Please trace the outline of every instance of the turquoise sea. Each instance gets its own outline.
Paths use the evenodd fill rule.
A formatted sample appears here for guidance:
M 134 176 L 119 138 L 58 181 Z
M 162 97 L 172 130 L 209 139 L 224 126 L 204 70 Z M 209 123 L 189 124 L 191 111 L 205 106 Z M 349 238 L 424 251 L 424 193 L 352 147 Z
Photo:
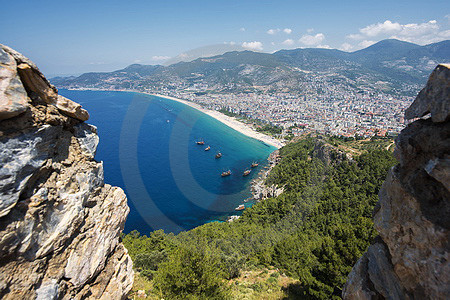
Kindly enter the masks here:
M 125 233 L 135 230 L 147 235 L 151 230 L 163 229 L 167 232 L 178 232 L 190 229 L 210 221 L 224 221 L 229 215 L 241 214 L 234 209 L 240 204 L 251 205 L 253 201 L 243 202 L 251 196 L 250 183 L 267 163 L 267 157 L 275 148 L 257 140 L 248 137 L 232 129 L 211 117 L 188 106 L 169 99 L 129 92 L 82 91 L 60 90 L 60 94 L 81 104 L 91 114 L 88 123 L 97 126 L 100 139 L 96 159 L 104 162 L 105 183 L 122 187 L 127 194 L 130 211 L 125 228 Z M 253 160 L 260 163 L 246 178 L 242 176 L 244 170 L 249 168 Z M 220 173 L 231 169 L 231 176 L 221 178 Z M 198 146 L 195 141 L 204 139 L 205 146 Z M 215 154 L 219 151 L 224 155 L 219 159 L 215 159 Z M 209 145 L 210 151 L 203 150 Z

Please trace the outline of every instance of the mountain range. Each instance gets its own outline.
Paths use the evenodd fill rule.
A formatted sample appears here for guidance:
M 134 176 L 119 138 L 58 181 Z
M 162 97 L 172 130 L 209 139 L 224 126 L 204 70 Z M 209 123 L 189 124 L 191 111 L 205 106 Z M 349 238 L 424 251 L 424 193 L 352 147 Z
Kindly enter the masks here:
M 423 46 L 388 38 L 364 49 L 349 53 L 334 49 L 323 49 L 313 48 L 286 50 L 281 50 L 271 54 L 248 51 L 234 51 L 206 58 L 199 58 L 189 62 L 181 62 L 166 66 L 133 64 L 123 69 L 111 72 L 96 72 L 86 73 L 76 77 L 56 77 L 50 80 L 58 87 L 67 88 L 133 89 L 142 90 L 183 89 L 223 92 L 236 92 L 262 90 L 277 91 L 281 90 L 300 91 L 304 83 L 314 78 L 322 80 L 326 83 L 339 83 L 349 88 L 370 89 L 377 86 L 384 91 L 403 94 L 416 93 L 418 87 L 424 84 L 430 71 L 439 63 L 450 62 L 450 40 L 444 41 Z

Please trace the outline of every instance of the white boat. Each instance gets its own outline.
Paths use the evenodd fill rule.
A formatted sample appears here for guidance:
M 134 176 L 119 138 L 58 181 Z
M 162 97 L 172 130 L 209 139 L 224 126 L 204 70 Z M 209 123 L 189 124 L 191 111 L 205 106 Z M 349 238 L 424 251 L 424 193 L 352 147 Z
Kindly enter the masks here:
M 234 209 L 237 211 L 244 210 L 245 209 L 245 205 L 243 204 L 240 205 Z

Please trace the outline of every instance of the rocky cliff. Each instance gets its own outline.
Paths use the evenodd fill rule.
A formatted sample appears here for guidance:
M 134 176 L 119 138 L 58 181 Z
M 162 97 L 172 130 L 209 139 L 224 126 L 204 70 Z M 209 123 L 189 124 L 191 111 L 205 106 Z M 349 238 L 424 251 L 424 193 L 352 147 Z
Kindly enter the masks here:
M 133 280 L 132 262 L 119 239 L 129 210 L 124 192 L 119 188 L 104 184 L 103 165 L 94 159 L 98 138 L 95 127 L 84 123 L 90 116 L 79 104 L 59 95 L 57 89 L 53 87 L 30 60 L 8 47 L 0 45 L 0 283 L 0 299 L 76 299 L 87 298 L 118 299 L 124 298 L 131 288 Z
M 270 185 L 266 184 L 266 181 L 272 169 L 281 161 L 280 150 L 276 150 L 270 154 L 268 158 L 269 166 L 260 172 L 258 178 L 252 181 L 251 190 L 254 199 L 259 201 L 274 197 L 277 197 L 285 191 L 284 186 L 279 186 L 274 184 Z M 344 160 L 350 160 L 353 158 L 348 154 L 333 146 L 326 142 L 323 136 L 316 136 L 316 142 L 314 146 L 314 150 L 312 151 L 311 156 L 318 158 L 326 165 L 338 163 Z M 298 137 L 291 141 L 291 143 L 298 141 L 305 137 Z
M 252 194 L 254 199 L 259 201 L 264 200 L 271 197 L 276 197 L 280 195 L 280 194 L 284 192 L 284 187 L 280 187 L 277 185 L 272 184 L 270 186 L 266 184 L 266 180 L 271 171 L 279 162 L 281 158 L 278 150 L 276 150 L 270 154 L 268 158 L 269 166 L 260 171 L 258 175 L 258 178 L 252 181 L 251 188 Z
M 432 73 L 425 88 L 421 91 L 414 102 L 407 110 L 405 115 L 406 119 L 418 119 L 407 126 L 397 138 L 395 154 L 400 163 L 391 169 L 379 195 L 379 202 L 374 211 L 374 223 L 379 236 L 353 268 L 343 291 L 343 299 L 450 299 L 449 231 L 450 219 L 450 65 L 439 65 Z

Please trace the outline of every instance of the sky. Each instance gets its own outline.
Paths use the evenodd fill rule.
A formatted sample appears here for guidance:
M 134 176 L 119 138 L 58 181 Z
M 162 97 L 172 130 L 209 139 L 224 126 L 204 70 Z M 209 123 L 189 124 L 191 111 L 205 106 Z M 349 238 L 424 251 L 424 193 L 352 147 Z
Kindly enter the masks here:
M 3 12 L 0 21 L 0 43 L 10 46 L 33 60 L 47 76 L 79 74 L 92 71 L 110 71 L 119 69 L 133 63 L 150 64 L 161 64 L 194 49 L 210 45 L 238 46 L 253 51 L 273 52 L 281 49 L 308 48 L 333 48 L 351 52 L 360 49 L 387 38 L 395 38 L 423 45 L 450 39 L 450 1 L 394 1 L 390 0 L 364 1 L 297 1 L 234 0 L 220 1 L 216 0 L 142 1 L 133 0 L 123 1 L 108 0 L 72 1 L 22 0 L 2 1 L 1 6 Z

